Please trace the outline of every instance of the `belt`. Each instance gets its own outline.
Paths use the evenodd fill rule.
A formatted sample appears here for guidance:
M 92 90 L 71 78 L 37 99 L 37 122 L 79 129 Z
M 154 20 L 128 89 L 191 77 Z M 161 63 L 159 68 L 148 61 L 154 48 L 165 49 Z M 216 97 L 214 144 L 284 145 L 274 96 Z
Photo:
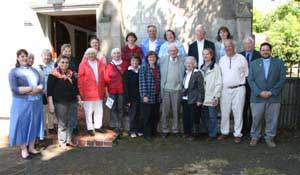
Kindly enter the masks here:
M 231 86 L 227 87 L 230 89 L 239 88 L 237 87 L 245 86 L 245 84 L 240 84 L 235 86 Z

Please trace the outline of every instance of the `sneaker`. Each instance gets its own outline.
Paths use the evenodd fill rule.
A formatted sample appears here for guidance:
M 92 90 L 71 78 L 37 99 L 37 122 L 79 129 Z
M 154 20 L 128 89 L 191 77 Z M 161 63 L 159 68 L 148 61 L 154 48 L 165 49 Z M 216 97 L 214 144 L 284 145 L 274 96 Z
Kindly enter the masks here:
M 133 133 L 131 134 L 130 135 L 131 138 L 136 138 L 138 136 L 134 133 Z
M 251 142 L 250 140 L 249 146 L 253 147 L 257 145 L 258 141 L 255 139 L 251 139 Z
M 88 130 L 88 134 L 91 136 L 95 136 L 95 134 L 93 130 Z
M 228 136 L 226 135 L 221 134 L 217 139 L 217 140 L 221 141 L 226 139 Z
M 139 132 L 138 131 L 137 136 L 141 137 L 142 135 L 143 137 L 143 133 Z
M 272 139 L 268 141 L 266 141 L 266 142 L 268 146 L 268 147 L 273 148 L 277 147 L 276 146 L 276 145 L 273 139 Z

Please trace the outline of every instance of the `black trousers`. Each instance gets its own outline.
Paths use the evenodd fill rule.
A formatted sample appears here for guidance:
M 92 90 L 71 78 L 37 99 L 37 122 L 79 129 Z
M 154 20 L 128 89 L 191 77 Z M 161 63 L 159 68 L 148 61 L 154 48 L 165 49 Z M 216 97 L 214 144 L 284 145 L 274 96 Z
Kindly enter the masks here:
M 183 112 L 183 120 L 184 134 L 188 136 L 192 136 L 193 132 L 193 128 L 194 122 L 195 119 L 198 114 L 198 106 L 197 108 L 196 104 L 189 104 L 188 105 L 187 100 L 182 100 Z
M 159 122 L 159 109 L 160 105 L 158 102 L 154 104 L 144 103 L 141 104 L 141 109 L 143 124 L 143 133 L 145 138 L 150 138 L 156 135 L 158 122 Z
M 252 114 L 250 108 L 250 102 L 251 90 L 249 85 L 247 81 L 246 85 L 246 89 L 245 102 L 243 113 L 243 125 L 242 132 L 244 136 L 249 136 L 251 128 L 252 122 Z
M 141 106 L 139 102 L 131 102 L 130 105 L 129 109 L 128 114 L 130 121 L 130 133 L 136 133 L 141 132 L 142 134 L 142 119 L 140 115 L 140 110 Z

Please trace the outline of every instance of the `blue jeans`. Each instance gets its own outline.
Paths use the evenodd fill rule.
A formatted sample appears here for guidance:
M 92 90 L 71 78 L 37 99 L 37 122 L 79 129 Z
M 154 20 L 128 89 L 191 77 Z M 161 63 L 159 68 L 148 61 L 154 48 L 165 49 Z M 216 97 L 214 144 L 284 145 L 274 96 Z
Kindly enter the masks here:
M 216 137 L 217 135 L 217 117 L 216 106 L 204 106 L 203 115 L 204 113 L 203 120 L 203 124 L 208 131 L 209 138 L 210 137 Z

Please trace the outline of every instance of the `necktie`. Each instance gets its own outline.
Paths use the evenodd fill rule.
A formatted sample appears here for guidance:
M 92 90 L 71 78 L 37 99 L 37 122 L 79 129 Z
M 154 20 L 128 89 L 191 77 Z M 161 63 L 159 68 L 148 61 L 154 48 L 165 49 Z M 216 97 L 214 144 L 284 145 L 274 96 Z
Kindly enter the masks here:
M 248 68 L 250 65 L 250 54 L 248 53 L 246 53 L 246 57 L 248 64 Z

